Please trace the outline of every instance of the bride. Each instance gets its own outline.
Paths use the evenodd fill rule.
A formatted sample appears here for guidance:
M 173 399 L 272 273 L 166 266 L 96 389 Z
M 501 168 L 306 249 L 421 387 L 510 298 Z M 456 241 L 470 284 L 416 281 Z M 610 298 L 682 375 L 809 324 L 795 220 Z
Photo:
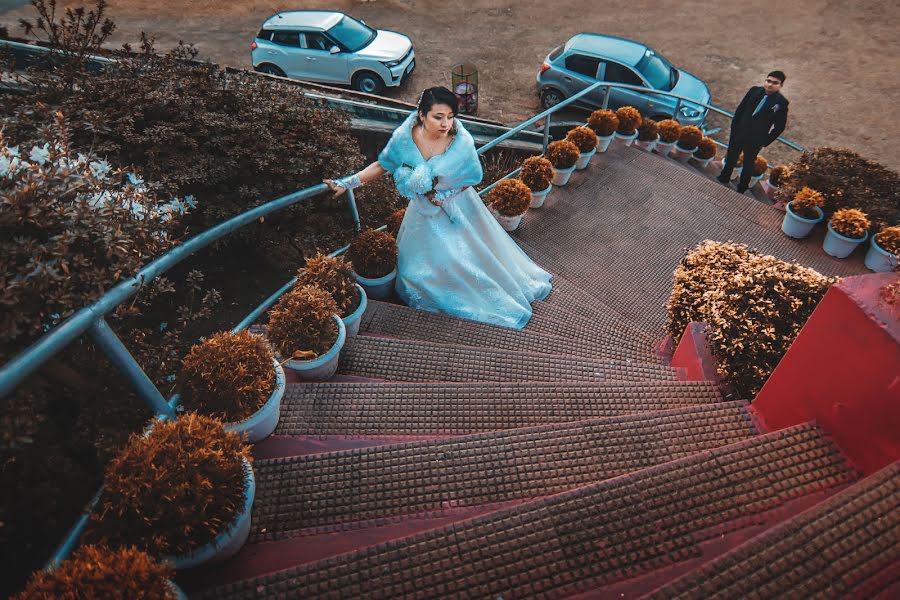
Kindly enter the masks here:
M 337 196 L 371 181 L 388 172 L 392 173 L 398 192 L 410 201 L 397 237 L 399 251 L 396 292 L 409 307 L 517 329 L 524 327 L 532 315 L 530 302 L 545 298 L 551 290 L 551 275 L 532 262 L 495 220 L 472 187 L 481 181 L 483 173 L 472 137 L 456 118 L 458 103 L 454 94 L 444 87 L 432 87 L 423 92 L 417 108 L 394 132 L 376 161 L 358 173 L 338 180 L 324 180 Z

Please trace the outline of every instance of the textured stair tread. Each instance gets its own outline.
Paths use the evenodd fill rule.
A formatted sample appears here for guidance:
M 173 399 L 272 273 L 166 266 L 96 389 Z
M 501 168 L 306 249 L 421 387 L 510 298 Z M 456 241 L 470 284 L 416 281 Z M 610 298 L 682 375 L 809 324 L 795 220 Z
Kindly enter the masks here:
M 259 460 L 254 463 L 257 485 L 252 522 L 254 540 L 275 539 L 294 531 L 390 517 L 438 511 L 444 506 L 472 506 L 545 496 L 746 439 L 757 433 L 743 401 L 735 401 L 677 409 L 571 422 L 298 457 Z
M 573 318 L 583 323 L 589 323 L 598 322 L 604 330 L 613 329 L 623 335 L 629 336 L 635 344 L 640 344 L 652 350 L 658 340 L 658 332 L 642 330 L 639 325 L 624 319 L 622 315 L 601 301 L 572 282 L 555 274 L 553 281 L 553 287 L 549 296 L 542 301 L 536 302 L 532 305 L 536 307 L 544 305 L 553 310 L 556 320 Z M 535 330 L 539 332 L 544 324 L 540 320 L 535 323 Z
M 399 305 L 375 301 L 371 301 L 360 322 L 360 332 L 406 339 L 425 340 L 443 343 L 542 353 L 617 360 L 637 360 L 645 362 L 659 362 L 658 358 L 644 348 L 614 336 L 604 337 L 600 331 L 583 330 L 591 337 L 583 339 L 530 331 L 526 329 L 518 330 L 422 311 Z
M 416 340 L 407 340 L 361 335 L 347 341 L 341 352 L 338 373 L 394 381 L 591 381 L 614 380 L 637 381 L 649 379 L 658 380 L 675 380 L 676 370 L 657 363 L 646 363 L 537 353 L 518 349 L 512 350 L 466 346 Z
M 771 433 L 608 480 L 360 550 L 208 590 L 203 598 L 260 598 L 301 593 L 307 597 L 346 598 L 508 598 L 557 597 L 593 588 L 697 555 L 697 543 L 723 523 L 738 523 L 779 505 L 785 500 L 846 481 L 854 477 L 835 447 L 822 438 L 815 426 L 804 425 Z
M 432 383 L 337 383 L 329 382 L 289 385 L 282 401 L 281 416 L 275 434 L 282 435 L 458 435 L 628 414 L 719 402 L 722 396 L 714 384 L 707 382 L 640 382 L 636 383 L 536 382 L 516 382 Z
M 884 569 L 900 562 L 900 460 L 869 476 L 814 507 L 766 531 L 731 551 L 655 591 L 650 597 L 658 599 L 693 598 L 699 599 L 752 597 L 765 598 L 806 597 L 820 596 L 826 598 L 846 597 Z M 880 590 L 867 590 L 866 596 L 872 596 Z
M 743 243 L 784 260 L 797 261 L 824 274 L 845 276 L 867 272 L 858 255 L 844 260 L 833 258 L 821 251 L 821 239 L 815 235 L 799 242 L 782 234 L 780 226 L 784 214 L 670 162 L 633 148 L 620 148 L 601 157 L 587 171 L 574 174 L 570 184 L 553 192 L 558 197 L 555 206 L 528 214 L 513 235 L 536 261 L 553 273 L 574 282 L 645 331 L 662 334 L 666 317 L 663 308 L 671 292 L 672 274 L 686 250 L 707 239 Z

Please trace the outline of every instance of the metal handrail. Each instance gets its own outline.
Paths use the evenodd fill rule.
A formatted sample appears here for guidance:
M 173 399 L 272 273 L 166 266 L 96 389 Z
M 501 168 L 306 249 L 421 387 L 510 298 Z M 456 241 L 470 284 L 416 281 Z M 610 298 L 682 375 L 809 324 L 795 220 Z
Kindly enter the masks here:
M 102 340 L 109 340 L 110 330 L 97 324 L 123 302 L 136 294 L 146 285 L 196 252 L 242 227 L 270 214 L 327 191 L 328 187 L 323 183 L 289 194 L 240 214 L 201 233 L 157 258 L 140 270 L 132 277 L 118 284 L 93 303 L 79 310 L 47 333 L 0 368 L 0 398 L 5 397 L 29 375 L 67 345 L 83 334 L 91 330 Z M 166 414 L 170 411 L 158 404 L 159 397 L 138 384 L 139 394 L 159 413 Z M 348 192 L 348 201 L 355 216 L 355 199 L 352 192 Z M 358 215 L 353 225 L 359 229 Z M 118 357 L 122 352 L 112 350 Z

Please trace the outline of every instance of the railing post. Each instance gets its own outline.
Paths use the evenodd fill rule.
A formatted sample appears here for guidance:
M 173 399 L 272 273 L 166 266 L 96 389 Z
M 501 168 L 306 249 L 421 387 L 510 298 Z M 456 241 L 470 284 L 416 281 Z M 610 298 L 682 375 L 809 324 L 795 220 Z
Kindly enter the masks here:
M 361 225 L 358 210 L 355 199 L 355 195 L 353 190 L 349 189 L 346 193 L 347 193 L 347 200 L 352 217 L 356 233 L 359 233 L 361 230 Z
M 549 144 L 550 132 L 550 127 L 552 116 L 552 114 L 548 114 L 545 119 L 543 131 L 542 154 L 545 153 Z
M 175 413 L 163 396 L 137 362 L 115 333 L 106 322 L 104 318 L 100 318 L 92 326 L 89 331 L 91 337 L 132 385 L 138 395 L 156 415 L 162 415 L 172 420 L 176 417 Z
M 611 86 L 604 86 L 604 93 L 602 107 L 604 110 L 608 109 L 611 90 Z

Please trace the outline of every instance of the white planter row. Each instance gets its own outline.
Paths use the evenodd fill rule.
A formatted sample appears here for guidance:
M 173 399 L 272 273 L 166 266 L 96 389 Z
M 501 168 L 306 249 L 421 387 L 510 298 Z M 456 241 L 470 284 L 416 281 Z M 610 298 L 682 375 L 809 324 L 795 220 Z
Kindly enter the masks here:
M 814 219 L 806 218 L 796 214 L 792 207 L 793 202 L 788 202 L 786 211 L 782 224 L 782 231 L 791 238 L 800 239 L 807 237 L 812 231 L 814 227 L 824 219 L 824 213 L 821 208 L 816 207 L 818 217 Z M 829 222 L 827 234 L 823 241 L 823 250 L 828 254 L 837 258 L 847 258 L 857 247 L 868 239 L 868 232 L 861 238 L 849 238 L 835 231 Z M 874 236 L 870 240 L 869 246 L 864 260 L 866 267 L 875 272 L 891 272 L 898 266 L 898 257 L 879 247 Z

